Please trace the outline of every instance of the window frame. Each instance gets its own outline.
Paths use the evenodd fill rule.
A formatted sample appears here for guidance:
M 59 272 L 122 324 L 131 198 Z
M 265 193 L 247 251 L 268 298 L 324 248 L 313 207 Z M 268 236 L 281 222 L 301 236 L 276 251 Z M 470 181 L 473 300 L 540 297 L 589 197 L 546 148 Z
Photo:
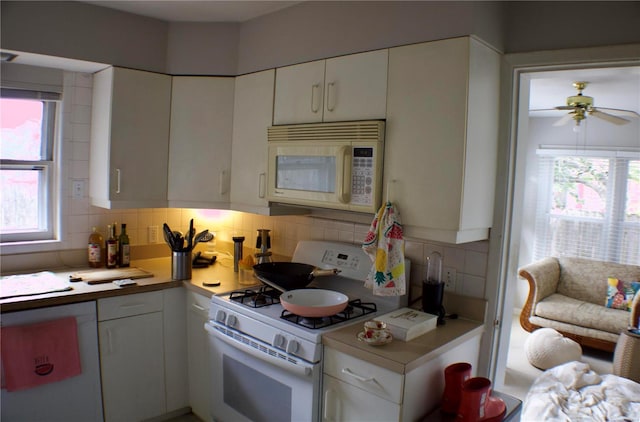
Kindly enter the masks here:
M 38 198 L 39 211 L 38 215 L 39 227 L 44 229 L 14 233 L 0 233 L 0 244 L 7 245 L 45 241 L 58 241 L 59 228 L 58 219 L 61 204 L 58 199 L 57 186 L 59 167 L 57 154 L 58 138 L 61 113 L 61 93 L 48 92 L 29 89 L 15 89 L 2 87 L 0 97 L 4 98 L 37 100 L 43 102 L 43 115 L 41 131 L 43 138 L 40 147 L 41 160 L 30 160 L 0 159 L 0 170 L 18 170 L 41 171 Z
M 536 152 L 538 159 L 538 199 L 535 214 L 535 245 L 533 249 L 533 260 L 551 255 L 552 248 L 551 231 L 551 220 L 568 220 L 576 222 L 596 222 L 594 217 L 575 217 L 554 215 L 550 215 L 554 177 L 554 160 L 559 157 L 579 157 L 607 159 L 609 163 L 609 169 L 608 186 L 606 194 L 606 210 L 601 220 L 602 226 L 601 230 L 602 241 L 595 255 L 602 260 L 614 262 L 627 263 L 632 258 L 624 255 L 621 247 L 626 226 L 633 232 L 640 232 L 640 222 L 631 222 L 625 220 L 625 212 L 627 197 L 627 181 L 629 177 L 629 164 L 633 161 L 640 161 L 640 151 L 631 151 L 627 149 L 590 149 L 572 150 L 541 146 Z

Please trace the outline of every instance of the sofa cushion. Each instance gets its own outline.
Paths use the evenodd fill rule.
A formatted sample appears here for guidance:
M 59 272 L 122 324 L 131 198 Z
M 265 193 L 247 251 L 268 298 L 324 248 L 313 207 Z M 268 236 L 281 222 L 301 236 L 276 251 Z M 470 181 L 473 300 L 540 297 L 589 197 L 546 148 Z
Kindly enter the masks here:
M 597 305 L 603 306 L 603 299 L 607 294 L 607 285 L 606 281 L 610 277 L 626 280 L 640 280 L 640 266 L 620 264 L 609 262 L 596 261 L 580 258 L 559 257 L 558 261 L 560 265 L 560 277 L 557 292 L 568 297 L 591 303 Z
M 640 282 L 636 281 L 626 281 L 610 277 L 607 283 L 607 297 L 605 303 L 605 307 L 630 311 L 631 311 L 633 300 L 640 289 Z
M 535 308 L 535 315 L 544 318 L 564 322 L 569 324 L 601 330 L 612 333 L 618 334 L 627 328 L 629 321 L 629 313 L 622 310 L 607 308 L 599 304 L 596 305 L 559 294 L 553 294 L 537 304 Z

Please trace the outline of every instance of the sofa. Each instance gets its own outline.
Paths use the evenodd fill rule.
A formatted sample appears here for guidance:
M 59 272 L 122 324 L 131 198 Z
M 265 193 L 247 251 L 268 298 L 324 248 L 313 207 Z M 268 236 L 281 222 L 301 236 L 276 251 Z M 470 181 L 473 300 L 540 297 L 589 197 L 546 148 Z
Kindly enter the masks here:
M 640 281 L 640 266 L 568 257 L 549 257 L 521 267 L 517 273 L 529 283 L 529 293 L 520 315 L 520 324 L 526 331 L 531 332 L 542 327 L 552 328 L 583 346 L 613 352 L 620 334 L 630 326 L 637 326 L 638 322 L 632 320 L 632 316 L 636 316 L 640 295 L 639 291 L 634 301 L 629 307 L 633 312 L 606 306 L 608 297 L 610 297 L 609 278 L 622 280 L 628 283 Z M 638 283 L 632 283 L 633 287 L 638 287 Z

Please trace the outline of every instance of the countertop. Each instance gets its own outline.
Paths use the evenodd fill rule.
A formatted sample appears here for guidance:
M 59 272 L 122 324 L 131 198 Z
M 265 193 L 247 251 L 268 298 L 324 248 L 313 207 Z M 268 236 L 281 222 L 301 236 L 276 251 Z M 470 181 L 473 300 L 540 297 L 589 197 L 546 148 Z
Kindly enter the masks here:
M 408 342 L 394 340 L 386 345 L 376 346 L 369 345 L 357 339 L 357 334 L 363 329 L 362 324 L 355 324 L 323 335 L 323 344 L 334 349 L 381 367 L 402 374 L 407 373 L 475 336 L 480 336 L 483 332 L 483 324 L 477 321 L 459 318 L 447 320 L 445 324 L 434 329 Z
M 10 312 L 93 300 L 109 297 L 135 293 L 139 293 L 183 286 L 198 293 L 209 297 L 225 293 L 242 288 L 262 284 L 254 276 L 252 270 L 240 270 L 237 274 L 233 270 L 233 258 L 221 254 L 215 263 L 207 268 L 193 268 L 191 280 L 181 281 L 171 281 L 171 257 L 145 259 L 132 261 L 131 267 L 137 267 L 153 273 L 153 277 L 134 280 L 138 283 L 132 286 L 120 287 L 111 282 L 91 285 L 81 281 L 71 283 L 72 290 L 60 292 L 0 299 L 0 313 Z M 88 268 L 59 268 L 48 270 L 67 281 L 70 275 L 79 271 L 92 270 Z M 207 287 L 202 283 L 220 281 L 220 286 L 214 287 Z

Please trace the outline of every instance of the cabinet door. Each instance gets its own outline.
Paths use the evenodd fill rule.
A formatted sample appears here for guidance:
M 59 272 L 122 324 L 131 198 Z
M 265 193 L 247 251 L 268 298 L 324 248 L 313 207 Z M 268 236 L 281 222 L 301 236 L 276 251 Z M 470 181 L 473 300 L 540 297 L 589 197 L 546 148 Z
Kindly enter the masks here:
M 229 186 L 231 174 L 231 150 L 233 119 L 234 78 L 218 77 L 174 77 L 171 102 L 171 126 L 170 131 L 168 197 L 169 207 L 202 208 L 228 208 L 229 200 Z
M 326 60 L 324 100 L 324 121 L 345 121 L 354 120 L 385 119 L 386 113 L 388 50 L 386 49 L 334 58 Z
M 384 184 L 390 191 L 387 196 L 398 206 L 407 235 L 451 243 L 458 243 L 486 239 L 491 222 L 494 197 L 497 124 L 498 56 L 466 37 L 392 48 L 389 53 L 389 67 Z M 490 59 L 477 60 L 470 46 L 481 50 L 480 55 Z M 476 75 L 483 75 L 481 84 L 469 84 L 478 79 Z M 470 98 L 474 99 L 474 108 L 469 107 Z
M 165 362 L 166 407 L 168 413 L 185 408 L 189 406 L 189 383 L 187 367 L 188 352 L 186 327 L 187 323 L 185 304 L 185 296 L 186 292 L 184 287 L 180 287 L 163 290 L 163 330 Z
M 208 312 L 210 299 L 202 295 L 189 291 L 186 296 L 187 316 L 188 369 L 189 387 L 189 402 L 193 413 L 203 420 L 210 420 L 209 412 L 211 396 L 208 344 L 207 334 L 204 328 L 204 324 L 208 321 Z
M 99 329 L 101 366 L 105 421 L 126 421 L 142 420 L 158 416 L 166 413 L 163 339 L 162 312 L 155 312 L 147 314 L 99 322 Z
M 94 77 L 94 91 L 92 113 L 92 129 L 90 169 L 91 179 L 90 189 L 92 204 L 107 208 L 127 208 L 166 207 L 167 189 L 168 147 L 171 89 L 171 77 L 167 75 L 121 68 L 109 68 L 97 73 Z
M 378 397 L 359 388 L 348 384 L 325 374 L 323 378 L 323 404 L 322 421 L 365 421 L 372 422 L 377 421 L 384 422 L 401 420 L 401 409 L 399 405 Z
M 259 209 L 268 207 L 266 196 L 267 150 L 267 127 L 271 125 L 273 113 L 273 106 L 275 69 L 237 77 L 235 94 L 233 131 L 232 158 L 231 200 L 233 209 L 241 211 L 261 213 Z
M 324 83 L 325 61 L 321 60 L 276 69 L 276 83 L 274 113 L 273 124 L 287 124 L 321 122 L 323 117 L 323 91 Z

